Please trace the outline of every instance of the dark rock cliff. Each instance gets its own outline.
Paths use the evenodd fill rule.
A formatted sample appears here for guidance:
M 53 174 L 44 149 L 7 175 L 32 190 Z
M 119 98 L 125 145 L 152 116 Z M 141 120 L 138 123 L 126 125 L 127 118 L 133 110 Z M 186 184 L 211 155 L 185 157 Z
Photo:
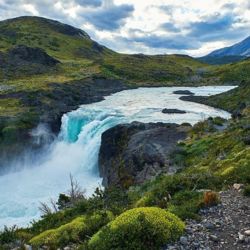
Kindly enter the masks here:
M 177 147 L 176 145 L 178 141 L 183 139 L 187 136 L 187 132 L 191 127 L 188 125 L 167 124 L 161 123 L 151 123 L 147 124 L 136 122 L 120 125 L 110 129 L 103 133 L 101 146 L 99 156 L 99 168 L 101 177 L 103 177 L 103 186 L 120 186 L 127 188 L 132 185 L 141 183 L 161 173 L 174 173 L 177 169 L 171 162 L 169 156 Z

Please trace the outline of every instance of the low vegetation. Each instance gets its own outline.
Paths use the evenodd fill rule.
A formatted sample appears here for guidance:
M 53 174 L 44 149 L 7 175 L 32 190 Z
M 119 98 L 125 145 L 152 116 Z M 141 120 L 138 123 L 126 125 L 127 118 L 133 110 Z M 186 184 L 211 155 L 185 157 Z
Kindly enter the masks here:
M 178 239 L 182 235 L 184 228 L 184 223 L 174 215 L 159 208 L 153 207 L 147 207 L 143 208 L 134 208 L 123 213 L 102 229 L 90 239 L 89 244 L 90 249 L 97 250 L 122 249 L 135 249 L 142 250 L 147 248 L 154 250 L 158 249 L 165 244 Z

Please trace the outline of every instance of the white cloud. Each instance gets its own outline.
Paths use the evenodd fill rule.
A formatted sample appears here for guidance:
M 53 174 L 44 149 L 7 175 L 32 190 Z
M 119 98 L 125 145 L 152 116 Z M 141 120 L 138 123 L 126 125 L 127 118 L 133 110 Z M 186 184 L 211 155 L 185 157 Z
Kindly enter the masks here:
M 92 38 L 112 49 L 122 52 L 131 53 L 146 53 L 150 54 L 167 53 L 187 53 L 194 56 L 198 56 L 206 54 L 212 50 L 232 44 L 250 35 L 250 4 L 249 0 L 158 0 L 56 0 L 52 2 L 48 0 L 0 0 L 0 19 L 15 17 L 19 15 L 40 15 L 67 23 L 75 26 L 80 27 L 90 34 Z M 216 31 L 216 24 L 221 29 Z M 158 39 L 158 41 L 150 41 L 150 39 Z
M 33 15 L 39 15 L 39 13 L 36 9 L 32 4 L 24 4 L 23 6 L 24 10 L 28 11 L 29 12 Z

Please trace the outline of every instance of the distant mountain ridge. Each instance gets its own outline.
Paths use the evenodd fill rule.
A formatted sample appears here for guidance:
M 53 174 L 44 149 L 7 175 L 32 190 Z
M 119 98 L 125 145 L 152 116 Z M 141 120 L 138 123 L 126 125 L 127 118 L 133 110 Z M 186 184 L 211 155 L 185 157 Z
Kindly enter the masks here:
M 203 57 L 199 58 L 201 60 L 200 61 L 211 64 L 222 64 L 231 63 L 235 62 L 240 61 L 248 57 L 250 57 L 250 36 L 238 43 L 229 47 L 222 48 L 214 51 Z
M 206 56 L 220 57 L 227 56 L 242 56 L 249 57 L 250 55 L 250 36 L 248 37 L 242 41 L 232 46 L 223 48 L 221 49 L 216 50 Z

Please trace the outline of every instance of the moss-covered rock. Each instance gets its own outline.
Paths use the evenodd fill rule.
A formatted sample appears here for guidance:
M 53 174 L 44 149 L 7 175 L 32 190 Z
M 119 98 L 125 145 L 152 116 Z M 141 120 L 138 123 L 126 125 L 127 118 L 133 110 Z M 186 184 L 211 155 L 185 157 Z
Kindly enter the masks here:
M 184 228 L 184 223 L 176 216 L 162 209 L 154 207 L 146 207 L 142 208 L 137 208 L 129 210 L 123 213 L 93 236 L 90 241 L 89 244 L 90 249 L 97 250 L 124 249 L 134 249 L 138 250 L 149 249 L 153 250 L 158 249 L 164 244 L 175 240 L 179 238 L 183 232 Z

